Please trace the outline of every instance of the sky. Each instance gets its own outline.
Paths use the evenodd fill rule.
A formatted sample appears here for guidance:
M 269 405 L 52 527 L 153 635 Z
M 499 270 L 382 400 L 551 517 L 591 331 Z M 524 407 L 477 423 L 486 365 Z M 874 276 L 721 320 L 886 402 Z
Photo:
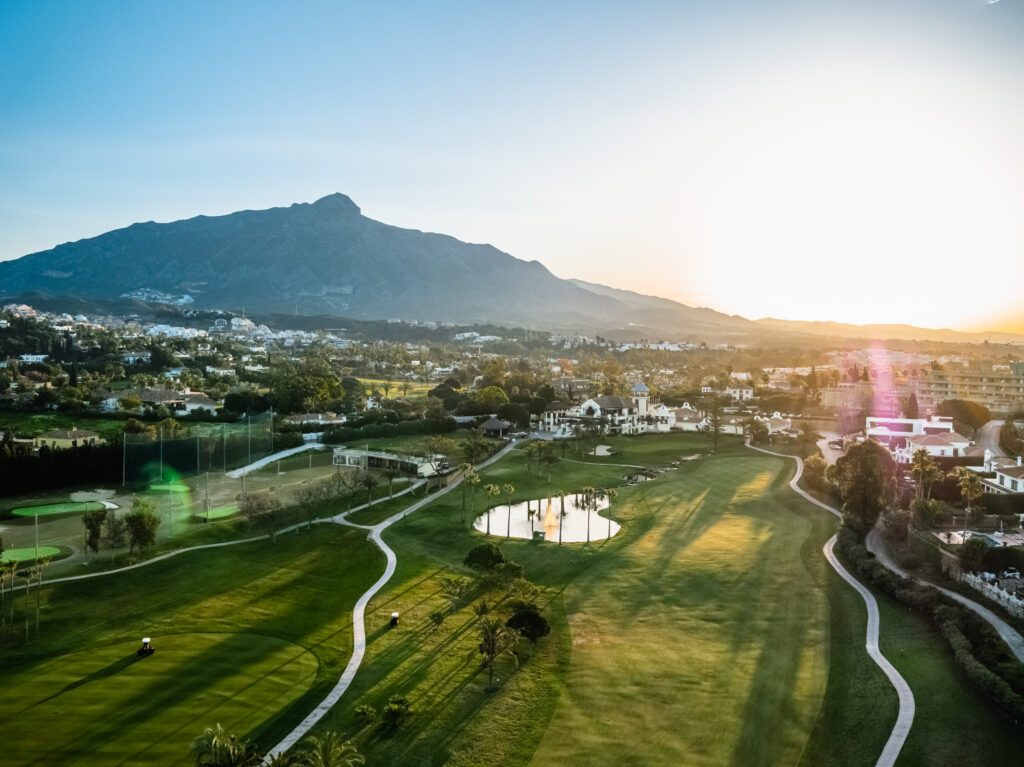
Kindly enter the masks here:
M 164 221 L 312 201 L 332 192 L 347 193 L 371 219 L 493 245 L 520 258 L 541 261 L 553 272 L 745 316 L 1024 331 L 1024 0 L 868 0 L 664 2 L 243 2 L 61 2 L 6 0 L 0 6 L 0 261 L 143 221 Z

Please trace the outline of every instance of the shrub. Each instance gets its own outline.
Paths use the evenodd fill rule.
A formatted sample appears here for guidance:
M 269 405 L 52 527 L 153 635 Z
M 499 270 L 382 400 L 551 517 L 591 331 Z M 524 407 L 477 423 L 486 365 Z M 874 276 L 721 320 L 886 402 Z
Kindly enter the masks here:
M 383 711 L 383 720 L 387 729 L 392 730 L 396 729 L 407 719 L 410 712 L 410 705 L 407 699 L 399 696 L 391 696 Z
M 359 723 L 363 725 L 368 725 L 376 720 L 378 713 L 375 707 L 365 704 L 357 707 L 354 712 L 356 718 Z
M 481 572 L 486 572 L 507 561 L 504 555 L 496 544 L 487 542 L 480 544 L 473 548 L 466 556 L 464 560 L 465 565 Z

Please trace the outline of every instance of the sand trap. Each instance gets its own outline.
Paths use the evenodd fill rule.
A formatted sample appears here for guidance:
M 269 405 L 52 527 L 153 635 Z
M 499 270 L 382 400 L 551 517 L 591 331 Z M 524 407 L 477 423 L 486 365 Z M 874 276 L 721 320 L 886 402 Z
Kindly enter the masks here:
M 589 453 L 589 455 L 593 455 L 599 457 L 604 457 L 609 456 L 613 454 L 611 447 L 606 445 L 598 445 L 594 450 Z

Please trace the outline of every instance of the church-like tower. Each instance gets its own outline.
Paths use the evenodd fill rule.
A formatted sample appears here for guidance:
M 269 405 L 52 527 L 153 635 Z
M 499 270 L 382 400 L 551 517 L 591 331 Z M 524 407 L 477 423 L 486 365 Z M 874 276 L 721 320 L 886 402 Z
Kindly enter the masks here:
M 632 389 L 632 398 L 637 411 L 640 416 L 646 416 L 649 412 L 650 394 L 650 390 L 642 381 L 638 381 Z

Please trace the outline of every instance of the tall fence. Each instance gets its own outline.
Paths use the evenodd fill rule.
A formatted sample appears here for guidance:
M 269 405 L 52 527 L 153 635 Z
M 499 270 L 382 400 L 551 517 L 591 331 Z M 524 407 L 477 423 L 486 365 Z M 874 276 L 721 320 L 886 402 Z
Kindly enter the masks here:
M 161 427 L 142 433 L 124 435 L 122 462 L 122 484 L 170 482 L 182 477 L 190 477 L 207 472 L 225 472 L 248 464 L 271 453 L 273 449 L 272 417 L 269 412 L 246 418 L 234 424 L 195 424 L 190 428 L 171 431 Z

